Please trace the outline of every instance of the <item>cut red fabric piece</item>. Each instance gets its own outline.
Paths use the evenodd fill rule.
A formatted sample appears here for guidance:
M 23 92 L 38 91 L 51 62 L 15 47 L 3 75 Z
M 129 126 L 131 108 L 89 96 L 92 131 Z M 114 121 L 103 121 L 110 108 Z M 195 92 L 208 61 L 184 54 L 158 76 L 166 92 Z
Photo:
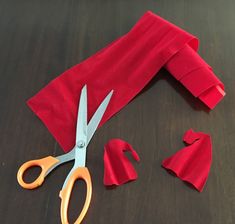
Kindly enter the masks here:
M 186 181 L 193 185 L 200 193 L 202 191 L 208 177 L 212 161 L 212 144 L 210 135 L 206 134 L 202 132 L 195 132 L 191 129 L 184 134 L 183 141 L 189 145 L 180 150 L 172 156 L 166 159 L 162 162 L 162 166 L 167 169 L 173 171 L 176 175 L 178 177 L 184 181 Z
M 97 53 L 66 71 L 61 75 L 52 81 L 37 94 L 27 101 L 28 105 L 32 110 L 42 121 L 46 126 L 62 148 L 66 152 L 72 149 L 74 145 L 75 139 L 77 104 L 82 87 L 87 83 L 88 91 L 88 116 L 89 120 L 105 96 L 113 89 L 114 93 L 107 109 L 101 121 L 100 126 L 104 123 L 133 99 L 146 85 L 164 65 L 175 74 L 175 70 L 171 67 L 178 63 L 175 67 L 180 74 L 180 64 L 173 56 L 179 52 L 184 55 L 186 54 L 182 49 L 187 46 L 192 50 L 191 54 L 195 56 L 198 46 L 198 42 L 197 38 L 151 12 L 146 12 L 129 32 L 118 39 Z M 191 77 L 192 82 L 188 78 L 190 74 L 183 76 L 182 81 L 187 88 L 194 94 L 199 95 L 200 100 L 207 101 L 214 100 L 213 105 L 217 103 L 218 92 L 215 93 L 208 87 L 218 83 L 211 81 L 211 73 L 208 79 L 203 76 L 208 76 L 208 73 L 203 73 L 198 80 L 195 76 Z M 199 92 L 192 83 L 194 83 L 198 86 L 205 86 Z M 205 84 L 205 80 L 211 84 Z M 199 55 L 196 60 L 200 60 Z M 185 73 L 189 72 L 186 69 Z M 182 60 L 183 56 L 179 58 Z M 190 60 L 186 62 L 190 63 Z
M 126 151 L 130 151 L 132 156 L 136 161 L 140 161 L 139 157 L 137 153 L 130 144 L 120 139 L 112 139 L 105 145 L 104 150 L 104 180 L 103 178 L 104 185 L 108 186 L 115 185 L 120 185 L 128 182 L 137 179 L 137 174 L 133 166 L 129 160 L 124 153 Z

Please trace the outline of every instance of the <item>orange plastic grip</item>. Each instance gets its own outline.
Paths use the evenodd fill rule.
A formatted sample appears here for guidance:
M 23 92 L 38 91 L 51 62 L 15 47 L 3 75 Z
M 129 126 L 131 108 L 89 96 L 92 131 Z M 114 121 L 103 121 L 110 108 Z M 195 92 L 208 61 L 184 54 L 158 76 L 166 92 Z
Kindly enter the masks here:
M 50 156 L 44 158 L 36 160 L 32 160 L 25 163 L 20 167 L 17 174 L 17 178 L 18 182 L 23 188 L 28 189 L 33 189 L 39 187 L 43 182 L 47 172 L 52 166 L 59 162 L 59 160 L 54 157 Z M 37 179 L 31 183 L 25 183 L 23 179 L 23 176 L 25 171 L 33 166 L 37 166 L 41 167 L 42 171 L 41 172 Z
M 90 204 L 92 192 L 92 186 L 91 179 L 89 171 L 86 167 L 80 167 L 75 170 L 74 170 L 69 179 L 65 188 L 60 191 L 61 205 L 61 220 L 62 224 L 69 224 L 67 214 L 70 197 L 72 190 L 74 184 L 77 179 L 82 179 L 85 181 L 87 188 L 86 199 L 82 210 L 79 216 L 75 222 L 75 224 L 80 224 L 86 214 Z

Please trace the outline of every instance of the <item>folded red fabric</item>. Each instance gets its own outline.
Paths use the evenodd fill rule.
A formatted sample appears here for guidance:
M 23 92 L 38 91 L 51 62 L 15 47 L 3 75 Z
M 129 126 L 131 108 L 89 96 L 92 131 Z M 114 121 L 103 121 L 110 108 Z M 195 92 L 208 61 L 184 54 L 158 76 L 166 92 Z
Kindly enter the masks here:
M 81 89 L 86 83 L 89 87 L 88 96 L 88 119 L 92 116 L 94 112 L 105 96 L 113 89 L 114 93 L 107 110 L 102 119 L 100 126 L 104 124 L 108 119 L 120 110 L 137 95 L 163 66 L 171 59 L 171 63 L 167 63 L 167 69 L 171 70 L 175 75 L 175 70 L 171 68 L 171 65 L 176 63 L 172 57 L 182 50 L 186 46 L 196 51 L 198 47 L 198 42 L 197 38 L 165 20 L 149 11 L 148 10 L 140 19 L 130 31 L 97 53 L 66 71 L 61 75 L 52 81 L 36 95 L 27 101 L 28 105 L 43 122 L 60 145 L 66 152 L 73 148 L 75 140 L 75 132 L 77 108 L 77 103 L 80 95 Z M 190 76 L 188 74 L 183 81 L 185 86 L 194 93 L 194 89 L 195 76 L 191 77 L 192 81 L 185 79 Z M 207 78 L 200 76 L 196 85 L 200 85 L 204 84 Z M 216 94 L 209 91 L 204 98 L 209 99 Z M 200 89 L 199 93 L 202 95 L 209 87 L 206 84 L 206 89 Z M 218 82 L 214 82 L 210 85 L 212 86 Z M 211 82 L 210 77 L 207 82 Z M 209 74 L 203 73 L 206 76 Z
M 202 191 L 208 177 L 211 165 L 212 159 L 212 144 L 210 135 L 206 134 L 202 132 L 195 132 L 191 129 L 184 134 L 183 141 L 189 145 L 180 150 L 172 156 L 166 159 L 162 162 L 162 166 L 167 169 L 173 171 L 176 175 L 178 177 L 184 181 L 186 181 L 191 184 L 200 192 Z
M 203 102 L 212 110 L 220 100 L 225 96 L 224 87 L 223 83 L 215 76 L 211 67 L 189 46 L 187 45 L 178 52 L 167 62 L 165 66 L 168 71 L 188 89 L 195 97 L 199 97 L 199 99 Z
M 105 145 L 104 149 L 104 180 L 103 178 L 104 185 L 108 186 L 115 185 L 120 185 L 133 180 L 137 179 L 137 174 L 134 168 L 131 163 L 125 155 L 124 152 L 129 151 L 130 151 L 132 156 L 136 161 L 140 161 L 139 157 L 137 153 L 130 144 L 120 139 L 112 139 Z

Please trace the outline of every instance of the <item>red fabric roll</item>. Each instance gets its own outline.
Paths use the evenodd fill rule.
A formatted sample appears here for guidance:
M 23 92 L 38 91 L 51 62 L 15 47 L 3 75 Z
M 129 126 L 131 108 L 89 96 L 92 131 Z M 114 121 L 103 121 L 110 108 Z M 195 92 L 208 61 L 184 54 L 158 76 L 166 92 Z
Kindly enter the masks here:
M 212 145 L 211 138 L 209 135 L 202 132 L 195 132 L 191 129 L 184 134 L 183 141 L 189 145 L 180 150 L 172 156 L 166 159 L 162 162 L 162 166 L 167 169 L 173 171 L 176 175 L 178 177 L 184 181 L 186 181 L 193 185 L 200 193 L 202 191 L 208 177 L 212 161 Z
M 112 139 L 105 145 L 104 149 L 104 180 L 103 178 L 104 185 L 108 186 L 115 185 L 120 185 L 133 180 L 137 179 L 137 174 L 134 168 L 131 163 L 125 155 L 124 152 L 126 151 L 130 151 L 132 156 L 136 161 L 140 161 L 139 157 L 137 153 L 130 144 L 120 139 Z
M 92 116 L 94 112 L 105 96 L 113 89 L 114 93 L 106 112 L 103 117 L 100 126 L 104 124 L 108 119 L 120 110 L 133 99 L 165 64 L 178 52 L 186 46 L 188 46 L 196 51 L 198 47 L 198 41 L 195 37 L 151 12 L 146 12 L 129 32 L 112 43 L 94 55 L 64 72 L 64 73 L 52 81 L 36 95 L 27 101 L 28 105 L 43 122 L 60 145 L 66 152 L 73 148 L 75 141 L 75 132 L 77 109 L 77 104 L 82 87 L 87 83 L 88 91 L 88 119 Z
M 224 87 L 223 83 L 217 78 L 213 72 L 211 67 L 199 56 L 195 50 L 187 45 L 179 51 L 167 62 L 165 66 L 168 71 L 178 80 L 196 97 L 197 97 L 211 109 L 213 109 L 220 100 L 225 96 Z

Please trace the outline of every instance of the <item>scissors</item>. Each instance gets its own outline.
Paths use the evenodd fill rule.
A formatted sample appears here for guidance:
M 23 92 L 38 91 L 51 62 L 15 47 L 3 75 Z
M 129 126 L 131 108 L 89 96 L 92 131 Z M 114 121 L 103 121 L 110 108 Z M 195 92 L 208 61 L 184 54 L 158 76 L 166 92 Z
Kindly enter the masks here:
M 54 169 L 58 166 L 68 161 L 75 160 L 73 167 L 66 178 L 62 188 L 59 195 L 61 199 L 61 206 L 60 210 L 61 220 L 62 224 L 69 224 L 67 214 L 70 197 L 72 190 L 74 184 L 76 180 L 81 179 L 85 181 L 87 190 L 85 202 L 82 210 L 80 214 L 75 222 L 77 224 L 81 223 L 87 211 L 90 204 L 92 192 L 92 188 L 91 177 L 88 169 L 86 166 L 86 153 L 87 147 L 99 124 L 106 110 L 113 93 L 113 90 L 107 95 L 100 105 L 87 125 L 87 89 L 86 84 L 82 89 L 80 97 L 77 119 L 76 132 L 76 140 L 74 148 L 69 152 L 63 155 L 57 156 L 58 157 L 49 156 L 41 159 L 28 161 L 21 166 L 18 171 L 17 176 L 18 183 L 25 189 L 33 189 L 39 187 L 43 182 L 45 177 Z M 36 180 L 31 183 L 24 183 L 23 176 L 25 171 L 34 166 L 39 166 L 42 170 L 40 174 Z

